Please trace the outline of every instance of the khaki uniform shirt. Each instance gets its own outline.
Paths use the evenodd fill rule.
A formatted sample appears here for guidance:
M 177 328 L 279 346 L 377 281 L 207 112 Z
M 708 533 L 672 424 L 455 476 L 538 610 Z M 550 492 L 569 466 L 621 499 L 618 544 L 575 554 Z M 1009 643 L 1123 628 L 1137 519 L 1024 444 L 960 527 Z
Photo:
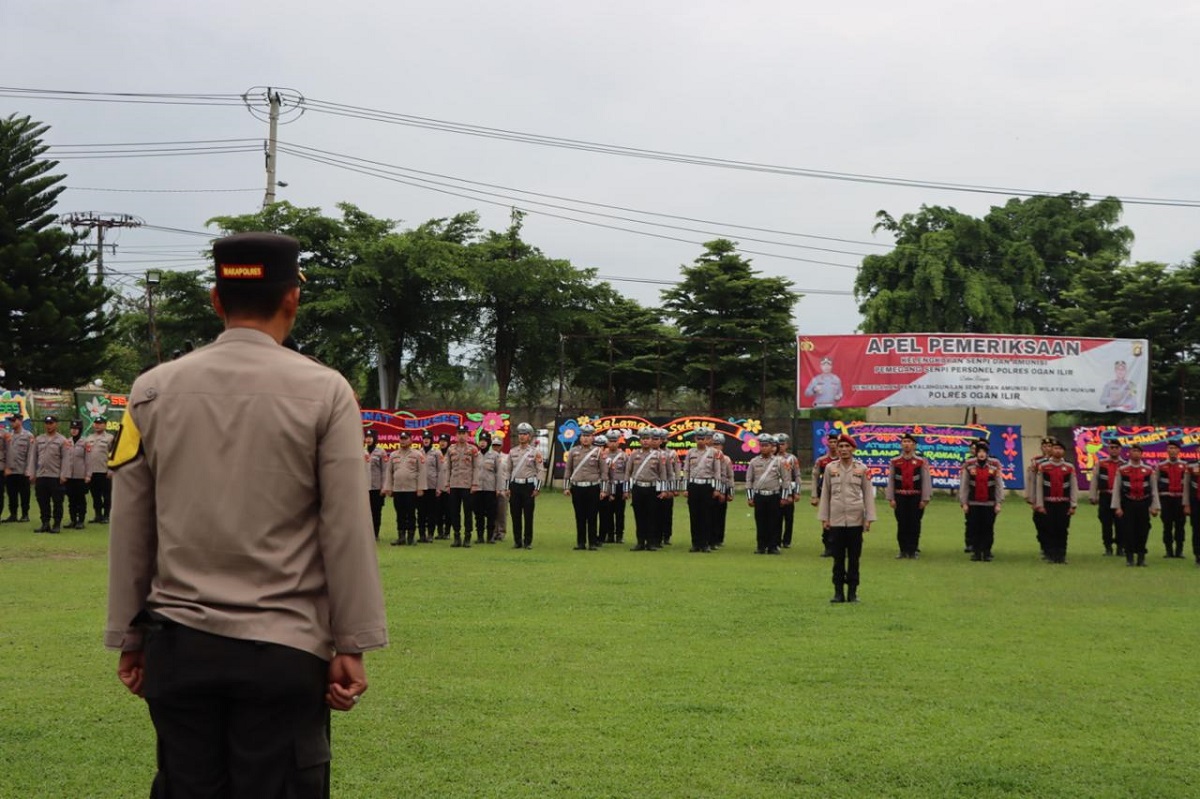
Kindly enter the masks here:
M 94 433 L 86 437 L 84 441 L 87 452 L 87 469 L 90 474 L 108 473 L 107 463 L 114 435 L 107 431 L 103 433 Z
M 438 491 L 442 490 L 441 478 L 444 467 L 444 455 L 438 447 L 432 447 L 421 450 L 425 457 L 426 479 L 425 490 Z
M 585 447 L 580 444 L 568 451 L 565 459 L 564 480 L 564 487 L 567 491 L 575 484 L 580 483 L 600 484 L 603 480 L 604 449 L 596 446 Z
M 465 443 L 453 442 L 445 453 L 446 475 L 444 479 L 444 487 L 453 488 L 478 488 L 476 480 L 477 462 L 481 455 L 477 446 L 470 442 Z
M 60 433 L 51 434 L 44 434 L 38 436 L 33 445 L 26 472 L 31 479 L 40 478 L 47 478 L 66 479 L 68 471 L 68 440 Z
M 787 485 L 787 473 L 782 459 L 775 455 L 770 456 L 758 455 L 749 462 L 745 479 L 748 496 L 752 497 L 756 493 L 780 494 Z
M 638 486 L 653 486 L 658 493 L 673 491 L 677 477 L 678 458 L 668 451 L 661 449 L 637 449 L 631 453 L 626 465 L 626 483 L 632 488 Z
M 383 491 L 394 493 L 408 493 L 423 492 L 427 483 L 426 462 L 425 455 L 418 449 L 396 449 L 391 455 L 384 472 Z
M 543 457 L 539 449 L 532 442 L 524 445 L 518 444 L 509 451 L 510 466 L 510 482 L 541 484 L 540 483 L 544 467 Z
M 373 450 L 363 449 L 364 465 L 368 483 L 368 491 L 381 491 L 384 487 L 384 477 L 389 458 L 387 453 L 377 445 Z
M 697 448 L 688 451 L 684 459 L 682 472 L 686 475 L 686 482 L 712 482 L 716 476 L 716 451 L 713 447 Z
M 358 653 L 387 645 L 388 635 L 362 456 L 362 418 L 351 387 L 338 373 L 278 344 L 263 332 L 237 327 L 226 331 L 213 343 L 141 375 L 133 385 L 111 464 L 115 470 L 109 553 L 109 592 L 105 645 L 124 650 L 139 650 L 143 643 L 133 618 L 148 609 L 187 627 L 227 637 L 279 643 L 328 659 L 335 653 Z M 220 501 L 197 502 L 197 485 Z M 220 424 L 198 425 L 197 420 L 219 420 Z
M 854 459 L 847 468 L 837 459 L 826 467 L 818 510 L 818 518 L 822 523 L 827 522 L 833 527 L 859 527 L 876 520 L 875 501 L 875 492 L 868 467 L 860 461 Z
M 479 459 L 476 482 L 480 491 L 491 492 L 506 490 L 508 479 L 507 468 L 502 453 L 490 449 L 486 452 L 482 452 Z
M 77 440 L 68 439 L 67 446 L 67 479 L 84 479 L 90 477 L 90 473 L 87 469 L 87 450 L 85 440 L 81 438 Z
M 6 471 L 13 474 L 22 474 L 26 473 L 34 439 L 32 433 L 22 428 L 10 436 L 5 464 Z

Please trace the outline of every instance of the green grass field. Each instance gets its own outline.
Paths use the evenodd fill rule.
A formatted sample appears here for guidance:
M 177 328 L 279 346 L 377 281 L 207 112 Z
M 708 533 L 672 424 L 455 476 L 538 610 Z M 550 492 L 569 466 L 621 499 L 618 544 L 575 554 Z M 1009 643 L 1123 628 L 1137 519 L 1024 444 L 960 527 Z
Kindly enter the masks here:
M 535 550 L 514 552 L 507 543 L 453 550 L 444 543 L 410 548 L 379 547 L 391 629 L 391 648 L 367 656 L 371 687 L 357 710 L 334 718 L 335 797 L 1195 797 L 1200 794 L 1200 707 L 1196 642 L 1200 573 L 1190 560 L 1163 560 L 1156 521 L 1148 569 L 1126 569 L 1121 559 L 1102 557 L 1094 508 L 1083 507 L 1073 525 L 1069 566 L 1039 563 L 1028 511 L 1015 499 L 998 521 L 995 563 L 971 563 L 962 552 L 962 518 L 953 502 L 939 498 L 927 512 L 920 561 L 895 561 L 894 521 L 886 513 L 866 539 L 860 605 L 830 606 L 829 560 L 820 559 L 816 524 L 807 505 L 799 513 L 796 546 L 781 557 L 754 556 L 751 520 L 743 499 L 731 509 L 727 548 L 711 555 L 687 553 L 686 506 L 677 501 L 674 546 L 652 554 L 610 546 L 599 552 L 576 552 L 568 502 L 556 494 L 539 500 Z M 134 797 L 147 795 L 153 768 L 153 733 L 143 702 L 128 695 L 113 674 L 116 656 L 100 647 L 105 603 L 106 527 L 52 536 L 32 534 L 33 525 L 0 525 L 0 668 L 0 797 Z

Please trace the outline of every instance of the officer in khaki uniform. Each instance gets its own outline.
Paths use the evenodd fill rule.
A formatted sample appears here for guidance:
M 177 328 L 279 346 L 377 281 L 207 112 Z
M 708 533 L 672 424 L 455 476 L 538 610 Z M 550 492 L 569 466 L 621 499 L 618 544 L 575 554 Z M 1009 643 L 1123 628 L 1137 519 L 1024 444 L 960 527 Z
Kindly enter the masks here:
M 534 428 L 528 423 L 522 422 L 517 426 L 518 444 L 510 449 L 509 491 L 509 506 L 511 517 L 514 549 L 531 549 L 534 530 L 534 518 L 535 500 L 539 493 L 544 469 L 544 457 L 533 440 Z
M 574 550 L 598 550 L 600 546 L 598 530 L 599 507 L 603 477 L 604 448 L 595 443 L 594 428 L 590 425 L 582 425 L 579 440 L 566 454 L 564 472 L 564 495 L 571 497 L 574 512 L 577 542 Z
M 364 433 L 364 458 L 368 487 L 368 499 L 371 510 L 374 538 L 378 541 L 382 518 L 382 509 L 385 501 L 382 493 L 385 471 L 387 467 L 388 457 L 386 452 L 378 446 L 378 437 L 376 431 L 368 428 Z
M 85 480 L 87 476 L 87 454 L 86 444 L 82 437 L 82 420 L 75 419 L 71 422 L 67 453 L 67 480 L 65 486 L 68 507 L 69 521 L 65 529 L 85 529 L 87 508 L 86 502 L 87 490 Z
M 511 467 L 511 460 L 507 454 L 503 452 L 504 434 L 497 432 L 492 436 L 491 447 L 492 451 L 497 454 L 501 462 L 500 469 L 503 476 L 498 483 L 496 495 L 496 510 L 491 532 L 490 539 L 496 542 L 503 541 L 507 533 L 507 521 L 509 509 L 509 493 L 508 486 Z
M 480 455 L 479 448 L 469 439 L 469 428 L 464 424 L 457 427 L 457 440 L 445 451 L 446 481 L 450 499 L 449 523 L 453 531 L 454 540 L 452 547 L 470 547 L 473 528 L 472 495 L 478 490 L 477 473 L 477 466 Z
M 105 645 L 121 650 L 117 675 L 132 693 L 145 697 L 159 739 L 154 795 L 179 799 L 222 796 L 228 799 L 307 799 L 325 796 L 330 756 L 329 709 L 352 710 L 368 686 L 362 653 L 387 645 L 387 628 L 362 459 L 362 421 L 354 393 L 341 375 L 281 345 L 294 323 L 299 300 L 298 242 L 288 237 L 253 233 L 222 238 L 213 245 L 217 276 L 212 301 L 226 328 L 214 343 L 148 371 L 135 381 L 113 451 L 114 503 L 110 532 L 109 595 Z M 221 501 L 196 502 L 198 484 Z M 221 425 L 197 425 L 196 419 L 221 419 Z
M 113 435 L 107 428 L 107 419 L 102 416 L 93 418 L 92 431 L 85 439 L 85 448 L 87 452 L 87 475 L 84 480 L 90 490 L 93 508 L 93 518 L 90 523 L 108 523 L 111 506 L 111 474 L 107 466 Z
M 480 443 L 480 457 L 477 463 L 477 474 L 475 482 L 479 490 L 473 495 L 473 508 L 477 543 L 495 543 L 494 528 L 498 505 L 498 495 L 508 481 L 508 476 L 505 470 L 505 459 L 499 449 L 492 448 L 492 439 L 485 437 Z
M 41 526 L 34 531 L 40 533 L 59 533 L 61 528 L 65 485 L 67 480 L 69 462 L 67 440 L 57 429 L 57 417 L 51 415 L 44 418 L 46 432 L 37 437 L 31 450 L 26 475 L 29 480 L 34 481 Z
M 851 436 L 843 434 L 838 438 L 837 449 L 838 458 L 826 467 L 819 504 L 818 517 L 824 527 L 830 534 L 833 563 L 832 575 L 835 591 L 831 603 L 858 602 L 857 589 L 860 582 L 859 564 L 863 543 L 863 534 L 869 530 L 876 517 L 874 489 L 868 467 L 862 462 L 854 458 L 856 443 Z
M 26 474 L 34 440 L 32 433 L 24 428 L 22 414 L 16 413 L 10 418 L 11 430 L 5 462 L 5 481 L 9 504 L 9 515 L 3 520 L 7 522 L 28 522 L 30 502 L 30 479 Z M 18 505 L 21 516 L 18 520 Z
M 10 424 L 10 419 L 4 419 L 0 424 L 0 523 L 5 521 L 3 514 L 6 498 L 6 494 L 5 487 L 6 483 L 5 474 L 5 465 L 7 458 L 8 447 L 11 439 L 11 435 L 10 430 L 6 428 Z
M 384 472 L 383 495 L 392 497 L 397 521 L 397 537 L 392 546 L 414 545 L 417 531 L 417 505 L 424 492 L 428 478 L 426 470 L 426 457 L 420 449 L 412 446 L 411 433 L 402 430 L 399 436 L 399 447 L 391 454 Z
M 418 499 L 418 543 L 431 543 L 439 533 L 442 514 L 440 502 L 442 497 L 441 479 L 444 459 L 442 450 L 434 446 L 433 435 L 429 430 L 424 430 L 421 437 L 421 451 L 425 458 L 426 480 L 423 493 Z

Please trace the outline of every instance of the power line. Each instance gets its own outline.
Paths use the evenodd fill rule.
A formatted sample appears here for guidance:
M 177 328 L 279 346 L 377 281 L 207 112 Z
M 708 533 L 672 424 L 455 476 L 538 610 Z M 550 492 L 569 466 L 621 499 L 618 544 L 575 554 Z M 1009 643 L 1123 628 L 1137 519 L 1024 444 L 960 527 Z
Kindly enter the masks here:
M 511 203 L 488 199 L 461 192 L 473 190 L 454 191 L 425 184 L 432 182 L 416 178 L 406 179 L 389 175 L 378 169 L 348 165 L 339 161 L 286 148 L 281 144 L 279 148 L 295 157 L 410 186 L 488 204 L 510 208 Z M 596 227 L 624 232 L 702 247 L 703 242 L 647 231 L 639 230 L 558 214 L 536 209 L 522 208 L 530 213 Z M 741 253 L 817 265 L 830 266 L 844 269 L 857 270 L 858 266 L 739 248 Z
M 765 232 L 797 237 L 836 241 L 888 248 L 893 246 L 876 242 L 866 242 L 727 223 L 643 210 L 527 190 L 451 176 L 372 160 L 293 143 L 280 141 L 279 144 L 330 157 L 366 164 L 386 170 L 393 170 L 409 175 L 429 176 L 451 181 L 538 197 L 650 216 Z M 655 223 L 629 217 L 584 210 L 551 203 L 547 203 L 478 190 L 470 189 L 481 194 L 500 197 L 522 203 L 538 204 L 557 209 L 584 213 L 594 216 L 684 231 L 715 235 L 723 235 L 711 231 L 660 223 Z M 740 236 L 741 240 L 862 257 L 869 253 L 865 253 Z M 427 181 L 433 185 L 450 186 L 437 181 Z M 423 178 L 413 177 L 417 181 Z
M 149 189 L 115 188 L 67 186 L 63 188 L 75 191 L 110 192 L 123 193 L 233 193 L 259 191 L 255 188 L 215 189 Z

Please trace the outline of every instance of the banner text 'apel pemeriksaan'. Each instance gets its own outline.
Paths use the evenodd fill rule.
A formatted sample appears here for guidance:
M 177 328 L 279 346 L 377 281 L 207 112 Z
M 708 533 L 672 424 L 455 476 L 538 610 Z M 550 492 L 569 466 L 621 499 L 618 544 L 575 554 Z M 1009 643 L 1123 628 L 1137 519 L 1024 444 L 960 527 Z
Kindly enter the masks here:
M 1080 410 L 1133 414 L 1144 410 L 1149 368 L 1149 344 L 1143 340 L 971 334 L 902 334 L 892 335 L 802 336 L 797 339 L 797 408 L 890 406 L 900 407 L 976 406 L 1048 410 Z

